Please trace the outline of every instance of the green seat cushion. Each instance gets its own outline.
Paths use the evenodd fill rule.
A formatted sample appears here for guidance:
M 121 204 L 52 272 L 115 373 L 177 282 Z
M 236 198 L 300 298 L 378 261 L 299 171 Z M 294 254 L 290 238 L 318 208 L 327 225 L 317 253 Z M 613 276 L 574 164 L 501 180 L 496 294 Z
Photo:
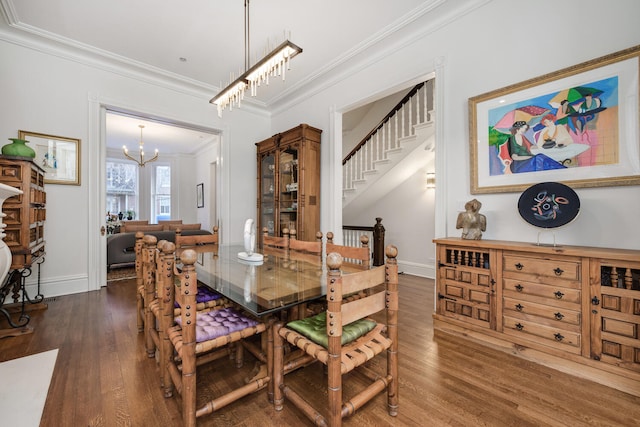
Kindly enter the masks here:
M 289 322 L 287 328 L 294 330 L 312 341 L 328 349 L 328 338 L 326 330 L 326 311 L 319 314 L 308 318 Z M 342 346 L 364 335 L 375 328 L 376 322 L 369 319 L 361 319 L 344 326 L 343 327 L 341 340 Z

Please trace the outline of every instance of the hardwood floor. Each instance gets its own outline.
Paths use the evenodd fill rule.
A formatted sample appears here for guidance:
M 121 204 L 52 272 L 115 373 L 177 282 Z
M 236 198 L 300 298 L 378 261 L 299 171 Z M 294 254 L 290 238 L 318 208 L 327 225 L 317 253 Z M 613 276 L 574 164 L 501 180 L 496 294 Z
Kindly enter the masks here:
M 397 418 L 388 417 L 384 395 L 379 396 L 345 422 L 345 426 L 640 426 L 640 398 L 541 366 L 502 352 L 443 334 L 434 339 L 431 316 L 433 309 L 433 281 L 413 276 L 400 275 L 400 409 Z M 0 339 L 0 362 L 56 348 L 59 354 L 40 426 L 178 426 L 182 422 L 177 398 L 164 399 L 158 385 L 156 363 L 145 356 L 142 337 L 136 329 L 134 281 L 124 280 L 111 283 L 99 291 L 59 297 L 48 302 L 48 310 L 32 312 L 33 334 Z M 310 424 L 300 413 L 285 404 L 283 412 L 275 412 L 267 400 L 266 393 L 256 393 L 198 421 L 201 426 L 301 426 Z M 245 366 L 238 371 L 229 360 L 220 360 L 198 371 L 203 397 L 232 384 L 238 384 L 253 367 L 251 356 L 247 353 Z M 315 392 L 318 399 L 325 397 L 322 366 L 311 366 L 286 376 L 286 382 Z M 208 385 L 206 378 L 216 374 L 224 380 L 214 386 Z

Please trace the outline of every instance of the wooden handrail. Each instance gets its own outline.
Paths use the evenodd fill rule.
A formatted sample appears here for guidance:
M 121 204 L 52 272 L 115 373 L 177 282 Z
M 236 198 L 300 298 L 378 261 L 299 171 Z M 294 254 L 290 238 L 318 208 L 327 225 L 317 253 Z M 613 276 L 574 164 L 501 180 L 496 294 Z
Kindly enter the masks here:
M 425 82 L 422 82 L 417 85 L 406 95 L 402 99 L 394 108 L 390 110 L 388 114 L 359 142 L 343 160 L 342 163 L 343 165 L 354 155 L 359 151 L 362 146 L 366 144 L 370 137 L 374 134 L 405 104 L 417 93 L 417 91 L 425 85 Z

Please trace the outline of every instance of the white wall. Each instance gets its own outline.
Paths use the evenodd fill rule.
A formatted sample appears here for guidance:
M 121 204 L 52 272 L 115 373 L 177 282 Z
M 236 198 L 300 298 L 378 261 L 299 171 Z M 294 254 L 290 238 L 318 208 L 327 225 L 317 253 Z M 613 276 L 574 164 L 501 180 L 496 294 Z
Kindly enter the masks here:
M 422 168 L 384 197 L 383 201 L 373 206 L 364 207 L 358 214 L 352 216 L 344 215 L 343 220 L 344 224 L 371 226 L 375 225 L 375 218 L 380 217 L 385 228 L 385 245 L 393 244 L 402 249 L 402 253 L 399 259 L 399 270 L 405 273 L 426 277 L 434 278 L 435 249 L 431 241 L 435 233 L 435 219 L 434 215 L 435 189 L 426 189 L 426 170 Z
M 442 7 L 475 3 L 482 6 L 446 25 L 427 16 L 409 30 L 423 34 L 412 42 L 412 34 L 404 34 L 403 45 L 391 49 L 385 54 L 370 52 L 369 61 L 358 56 L 351 63 L 351 72 L 340 69 L 331 83 L 317 90 L 313 96 L 301 97 L 281 108 L 274 115 L 272 126 L 283 130 L 303 120 L 326 131 L 322 135 L 323 158 L 322 198 L 323 230 L 339 212 L 334 206 L 340 204 L 340 193 L 331 193 L 330 162 L 336 150 L 341 153 L 339 129 L 335 130 L 333 111 L 347 111 L 350 105 L 362 104 L 362 100 L 421 79 L 431 71 L 436 71 L 437 173 L 437 202 L 443 205 L 436 208 L 436 233 L 439 237 L 461 235 L 454 227 L 458 211 L 464 202 L 476 196 L 483 204 L 482 212 L 487 216 L 488 228 L 483 238 L 536 242 L 538 230 L 523 222 L 517 212 L 518 193 L 472 196 L 469 191 L 468 98 L 639 44 L 640 28 L 636 22 L 640 12 L 640 2 L 633 0 L 618 0 L 605 3 L 595 0 L 580 0 L 521 2 L 494 0 L 489 2 L 475 1 L 448 2 Z M 555 232 L 558 243 L 640 249 L 640 235 L 636 218 L 640 208 L 640 188 L 636 186 L 577 189 L 582 202 L 581 213 L 576 221 Z M 390 207 L 386 202 L 368 215 L 375 218 L 381 210 L 392 209 L 408 221 L 413 219 L 403 204 Z M 412 246 L 415 234 L 397 240 L 400 262 Z M 393 235 L 394 231 L 387 225 L 387 233 Z
M 3 96 L 0 126 L 5 138 L 16 137 L 19 129 L 81 139 L 81 186 L 49 185 L 45 234 L 48 258 L 42 267 L 42 283 L 46 297 L 94 289 L 99 280 L 92 269 L 104 262 L 91 242 L 105 215 L 97 207 L 95 170 L 100 165 L 100 130 L 97 105 L 110 105 L 221 131 L 221 184 L 222 240 L 240 243 L 244 219 L 255 216 L 256 158 L 254 142 L 303 123 L 322 129 L 322 230 L 341 224 L 340 196 L 330 172 L 340 170 L 329 162 L 341 157 L 340 113 L 424 80 L 436 70 L 437 124 L 437 155 L 436 234 L 458 236 L 454 221 L 460 204 L 469 198 L 467 98 L 626 48 L 640 43 L 640 3 L 635 0 L 582 0 L 515 2 L 507 0 L 463 0 L 441 3 L 437 20 L 428 14 L 391 36 L 396 44 L 387 43 L 357 55 L 298 98 L 276 107 L 272 118 L 245 105 L 220 119 L 208 101 L 214 90 L 149 76 L 135 68 L 116 68 L 102 59 L 92 58 L 90 65 L 62 47 L 49 54 L 37 39 L 19 40 L 0 26 L 0 92 Z M 575 222 L 556 232 L 560 243 L 614 247 L 639 248 L 637 214 L 640 210 L 640 188 L 636 186 L 579 189 L 583 210 Z M 521 222 L 515 209 L 518 193 L 479 196 L 488 219 L 487 239 L 535 241 L 538 231 Z M 401 260 L 415 237 L 401 237 L 397 241 Z M 454 9 L 471 6 L 467 13 L 452 23 L 448 23 Z M 398 215 L 407 215 L 401 205 L 397 207 Z
M 37 39 L 18 39 L 12 34 L 3 34 L 0 25 L 0 92 L 3 96 L 0 128 L 5 138 L 16 137 L 19 129 L 81 139 L 81 186 L 47 185 L 46 260 L 42 267 L 42 287 L 45 297 L 96 289 L 101 283 L 93 268 L 106 262 L 98 259 L 98 246 L 91 248 L 91 241 L 99 239 L 99 228 L 105 220 L 96 195 L 101 153 L 105 150 L 99 134 L 105 130 L 99 124 L 100 105 L 108 105 L 222 131 L 222 161 L 228 168 L 222 183 L 228 191 L 223 194 L 226 241 L 240 241 L 245 217 L 255 216 L 255 198 L 245 196 L 255 194 L 255 142 L 270 135 L 268 116 L 250 108 L 235 111 L 223 120 L 218 119 L 215 109 L 208 101 L 213 91 L 156 77 L 148 77 L 135 70 L 119 70 L 99 60 L 85 66 L 71 52 L 61 49 L 48 54 Z M 182 202 L 195 206 L 195 185 L 199 171 L 178 160 L 177 167 L 179 175 L 190 178 L 191 183 L 180 189 Z M 195 222 L 197 215 L 181 212 Z

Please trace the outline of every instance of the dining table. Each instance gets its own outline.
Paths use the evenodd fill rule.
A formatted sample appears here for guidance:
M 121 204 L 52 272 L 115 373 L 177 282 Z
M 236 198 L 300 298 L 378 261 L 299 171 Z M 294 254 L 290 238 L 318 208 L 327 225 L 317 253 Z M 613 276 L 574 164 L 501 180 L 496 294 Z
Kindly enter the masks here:
M 262 251 L 263 259 L 259 261 L 246 261 L 237 256 L 244 251 L 243 245 L 212 245 L 208 244 L 181 248 L 175 252 L 178 259 L 182 250 L 191 249 L 198 253 L 195 265 L 197 281 L 219 293 L 241 309 L 265 322 L 268 328 L 267 334 L 263 336 L 259 347 L 250 342 L 243 342 L 243 346 L 258 358 L 259 362 L 249 381 L 268 376 L 273 362 L 270 357 L 273 340 L 273 331 L 272 324 L 277 320 L 290 320 L 305 317 L 307 304 L 317 301 L 322 301 L 326 294 L 327 276 L 324 260 L 319 255 L 301 254 L 279 249 L 266 249 Z M 310 360 L 299 354 L 291 354 L 292 366 L 298 367 Z M 273 400 L 272 381 L 269 381 L 268 394 L 269 401 Z
M 262 261 L 245 261 L 237 256 L 245 250 L 242 245 L 202 245 L 185 248 L 196 250 L 198 257 L 195 265 L 198 281 L 219 293 L 252 315 L 260 318 L 264 318 L 284 312 L 288 312 L 300 305 L 321 299 L 326 293 L 326 269 L 320 256 L 294 254 L 284 250 L 264 250 Z

